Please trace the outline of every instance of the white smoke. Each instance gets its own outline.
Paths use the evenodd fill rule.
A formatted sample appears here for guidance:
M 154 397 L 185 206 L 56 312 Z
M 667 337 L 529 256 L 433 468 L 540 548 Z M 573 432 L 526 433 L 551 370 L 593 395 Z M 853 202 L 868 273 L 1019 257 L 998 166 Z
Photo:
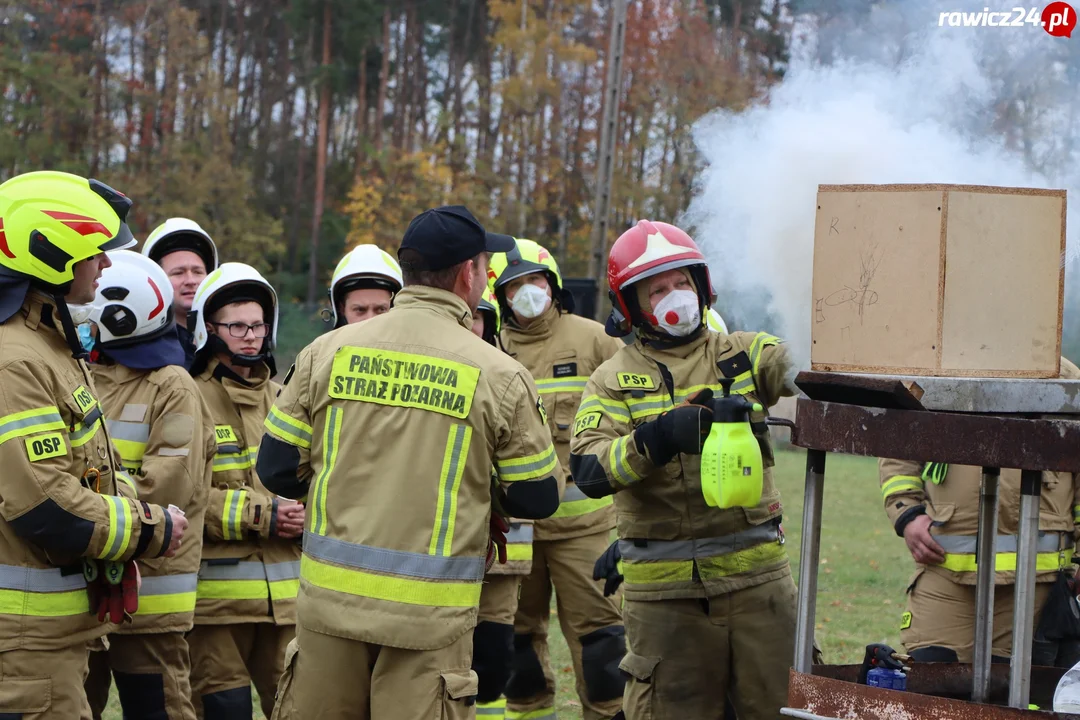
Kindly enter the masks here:
M 832 33 L 807 27 L 808 41 L 793 60 L 788 73 L 765 102 L 740 113 L 717 111 L 696 124 L 694 138 L 705 163 L 694 199 L 681 221 L 690 226 L 709 260 L 715 286 L 737 316 L 763 318 L 740 304 L 760 301 L 763 288 L 770 299 L 767 310 L 782 323 L 780 327 L 739 327 L 770 330 L 787 338 L 801 368 L 809 368 L 813 240 L 818 184 L 875 183 L 954 183 L 1069 188 L 1069 258 L 1080 248 L 1077 241 L 1080 176 L 1060 154 L 1058 131 L 1067 119 L 1068 84 L 1061 81 L 1065 67 L 1051 55 L 1072 38 L 1053 38 L 1038 28 L 938 28 L 938 11 L 966 9 L 962 1 L 948 7 L 916 1 L 890 5 L 887 13 L 872 12 Z M 1002 87 L 1015 91 L 1018 82 L 1029 84 L 1031 102 L 1038 103 L 1044 136 L 1029 144 L 1028 161 L 1018 152 L 1007 150 L 1004 139 L 990 128 Z M 1050 178 L 1030 169 L 1033 157 L 1050 158 L 1044 167 L 1062 168 Z M 815 58 L 827 40 L 833 58 L 826 64 Z

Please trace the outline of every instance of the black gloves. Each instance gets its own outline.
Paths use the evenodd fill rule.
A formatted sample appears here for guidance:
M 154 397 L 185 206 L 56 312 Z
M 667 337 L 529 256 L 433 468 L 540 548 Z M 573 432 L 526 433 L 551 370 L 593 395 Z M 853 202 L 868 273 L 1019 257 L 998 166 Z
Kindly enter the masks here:
M 623 575 L 619 573 L 618 563 L 621 558 L 617 539 L 609 547 L 594 564 L 593 579 L 598 580 L 605 579 L 604 597 L 612 596 L 623 581 Z
M 665 412 L 655 419 L 639 426 L 634 433 L 635 442 L 639 451 L 645 453 L 652 463 L 658 467 L 665 465 L 673 459 L 676 454 L 681 453 L 700 455 L 704 443 L 711 429 L 713 414 L 711 406 L 713 395 L 711 389 L 705 389 L 695 395 L 685 403 Z

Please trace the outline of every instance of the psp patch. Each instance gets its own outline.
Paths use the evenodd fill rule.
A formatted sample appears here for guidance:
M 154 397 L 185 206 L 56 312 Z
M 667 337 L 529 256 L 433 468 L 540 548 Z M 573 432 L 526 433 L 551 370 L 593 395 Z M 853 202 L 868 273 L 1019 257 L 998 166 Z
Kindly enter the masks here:
M 657 386 L 655 381 L 651 376 L 647 375 L 624 372 L 617 374 L 617 380 L 620 388 L 626 390 L 628 389 L 655 390 Z
M 545 425 L 548 423 L 548 416 L 545 408 L 543 402 L 542 398 L 538 397 L 537 400 L 536 406 L 542 420 Z
M 573 432 L 574 436 L 579 435 L 586 430 L 598 427 L 601 417 L 601 412 L 588 412 L 576 418 Z

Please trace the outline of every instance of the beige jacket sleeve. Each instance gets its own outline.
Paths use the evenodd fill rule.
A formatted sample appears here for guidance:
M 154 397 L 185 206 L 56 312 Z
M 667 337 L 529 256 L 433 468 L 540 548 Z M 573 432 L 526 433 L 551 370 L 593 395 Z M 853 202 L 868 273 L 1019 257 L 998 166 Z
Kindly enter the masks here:
M 0 467 L 4 468 L 0 514 L 21 538 L 51 553 L 117 561 L 141 557 L 157 557 L 167 551 L 173 525 L 162 507 L 121 495 L 103 495 L 83 485 L 80 476 L 73 475 L 76 465 L 67 425 L 62 419 L 48 368 L 28 361 L 16 361 L 1 368 L 5 382 L 0 383 Z M 118 466 L 118 458 L 114 458 L 113 467 Z M 116 478 L 118 488 L 124 482 Z
M 173 504 L 186 511 L 193 499 L 206 494 L 209 481 L 207 474 L 206 453 L 208 449 L 207 429 L 203 421 L 202 400 L 196 393 L 185 387 L 175 387 L 159 392 L 151 409 L 150 431 L 142 466 L 142 476 L 136 480 L 141 499 L 163 505 Z
M 886 513 L 894 528 L 899 520 L 915 508 L 925 507 L 924 481 L 921 474 L 924 463 L 893 459 L 879 459 L 879 481 Z
M 634 439 L 634 429 L 629 409 L 623 399 L 612 394 L 598 378 L 598 373 L 594 373 L 587 383 L 575 420 L 571 441 L 571 472 L 578 487 L 589 497 L 598 498 L 615 493 L 641 481 L 656 468 L 645 454 L 638 449 Z

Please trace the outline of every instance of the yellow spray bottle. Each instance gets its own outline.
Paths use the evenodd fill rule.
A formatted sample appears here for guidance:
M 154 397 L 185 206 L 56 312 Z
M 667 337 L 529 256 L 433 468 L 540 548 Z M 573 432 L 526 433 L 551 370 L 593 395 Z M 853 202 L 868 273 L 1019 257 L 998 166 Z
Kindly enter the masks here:
M 763 485 L 763 467 L 760 447 L 751 429 L 749 415 L 752 410 L 761 411 L 762 407 L 740 395 L 731 396 L 730 391 L 734 379 L 722 378 L 723 397 L 713 398 L 713 422 L 711 430 L 704 444 L 701 457 L 701 481 L 703 494 L 707 505 L 724 509 L 735 507 L 754 507 L 760 502 Z

